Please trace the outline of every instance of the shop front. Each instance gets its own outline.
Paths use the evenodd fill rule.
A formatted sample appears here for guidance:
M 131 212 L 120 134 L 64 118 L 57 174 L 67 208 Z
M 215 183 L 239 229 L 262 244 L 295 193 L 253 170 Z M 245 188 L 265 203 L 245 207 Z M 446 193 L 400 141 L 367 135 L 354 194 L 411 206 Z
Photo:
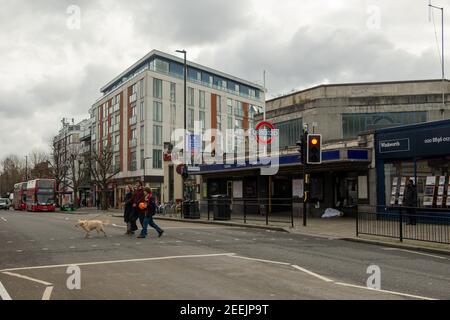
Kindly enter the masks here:
M 239 165 L 235 164 L 230 165 L 218 164 L 200 166 L 200 171 L 194 174 L 202 176 L 203 185 L 202 200 L 207 200 L 216 195 L 226 195 L 241 210 L 249 214 L 264 214 L 263 210 L 268 210 L 270 214 L 281 216 L 290 215 L 292 211 L 299 214 L 301 209 L 300 203 L 303 198 L 303 167 L 298 153 L 279 156 L 279 169 L 276 175 L 268 176 L 261 175 L 261 166 L 249 163 Z M 356 214 L 359 204 L 367 205 L 369 201 L 368 182 L 371 153 L 370 149 L 364 148 L 342 148 L 340 149 L 322 151 L 323 164 L 310 167 L 309 172 L 311 176 L 311 183 L 309 213 L 313 216 L 321 216 L 326 208 L 337 208 L 349 215 Z
M 410 179 L 415 183 L 417 191 L 417 207 L 425 209 L 450 209 L 450 121 L 446 120 L 415 125 L 379 130 L 375 132 L 377 183 L 377 206 L 382 207 L 395 207 L 402 206 L 406 185 Z

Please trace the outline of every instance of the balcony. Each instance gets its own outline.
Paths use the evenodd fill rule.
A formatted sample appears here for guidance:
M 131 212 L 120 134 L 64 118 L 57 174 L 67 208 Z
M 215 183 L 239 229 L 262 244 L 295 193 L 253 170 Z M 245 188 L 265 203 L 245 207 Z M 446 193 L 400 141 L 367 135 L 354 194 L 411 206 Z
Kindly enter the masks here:
M 137 116 L 134 116 L 130 118 L 129 121 L 129 125 L 132 126 L 130 125 L 135 125 L 137 122 Z
M 129 98 L 129 103 L 132 103 L 137 101 L 137 93 L 132 94 Z
M 133 139 L 129 141 L 129 146 L 130 148 L 137 147 L 137 139 Z

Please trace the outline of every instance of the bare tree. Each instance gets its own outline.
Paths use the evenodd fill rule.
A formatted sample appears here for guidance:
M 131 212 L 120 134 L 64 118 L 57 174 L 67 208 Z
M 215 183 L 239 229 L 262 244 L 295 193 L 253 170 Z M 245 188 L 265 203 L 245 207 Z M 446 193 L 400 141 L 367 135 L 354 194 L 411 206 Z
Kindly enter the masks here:
M 39 150 L 33 150 L 28 156 L 29 161 L 29 165 L 31 165 L 30 176 L 28 176 L 32 179 L 47 178 L 52 178 L 53 174 L 49 162 L 50 156 L 47 152 Z
M 107 145 L 100 148 L 93 147 L 91 151 L 91 155 L 89 158 L 89 169 L 93 180 L 100 192 L 101 198 L 100 196 L 102 210 L 107 210 L 109 206 L 106 195 L 108 189 L 108 185 L 112 182 L 113 178 L 121 171 L 118 166 L 113 165 L 113 151 L 110 145 Z
M 78 144 L 73 144 L 68 149 L 67 160 L 69 180 L 68 186 L 72 188 L 74 193 L 74 205 L 77 209 L 79 205 L 78 201 L 78 192 L 81 185 L 84 181 L 86 177 L 88 164 L 83 159 L 81 152 L 81 146 Z
M 56 182 L 56 188 L 58 192 L 65 189 L 68 186 L 66 185 L 68 168 L 65 159 L 64 152 L 64 148 L 62 144 L 56 141 L 51 141 L 50 146 L 51 144 L 51 153 L 49 159 L 49 164 L 52 172 L 52 176 Z M 59 207 L 61 203 L 61 195 L 59 195 L 56 200 Z
M 24 181 L 24 169 L 20 160 L 17 155 L 9 155 L 2 160 L 0 164 L 1 168 L 0 175 L 0 195 L 5 197 L 7 193 L 12 193 L 14 189 L 14 184 Z

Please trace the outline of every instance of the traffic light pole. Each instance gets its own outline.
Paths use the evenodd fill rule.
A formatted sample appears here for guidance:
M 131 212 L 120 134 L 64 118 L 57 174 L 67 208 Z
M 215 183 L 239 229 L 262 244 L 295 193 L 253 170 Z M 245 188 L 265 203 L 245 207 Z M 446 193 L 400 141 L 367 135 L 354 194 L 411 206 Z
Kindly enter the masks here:
M 303 188 L 304 192 L 303 199 L 303 226 L 306 227 L 307 225 L 307 204 L 309 196 L 309 176 L 307 173 L 307 147 L 308 149 L 307 141 L 307 137 L 308 133 L 305 129 L 303 134 L 302 141 L 302 153 L 303 175 Z

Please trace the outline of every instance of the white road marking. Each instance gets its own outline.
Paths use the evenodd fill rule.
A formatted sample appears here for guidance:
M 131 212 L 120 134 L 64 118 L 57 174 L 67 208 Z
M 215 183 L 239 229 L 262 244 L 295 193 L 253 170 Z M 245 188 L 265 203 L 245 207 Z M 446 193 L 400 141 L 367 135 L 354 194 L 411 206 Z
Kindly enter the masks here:
M 42 248 L 42 251 L 48 251 L 50 249 L 46 248 Z
M 122 244 L 118 243 L 114 243 L 115 246 L 120 246 Z
M 42 300 L 50 300 L 51 294 L 53 290 L 53 286 L 48 286 L 45 290 L 42 297 Z
M 256 261 L 270 263 L 275 264 L 286 265 L 290 265 L 290 263 L 276 261 L 270 260 L 259 259 L 246 257 L 234 255 L 231 255 L 230 257 L 242 259 Z
M 141 245 L 141 242 L 136 242 L 136 245 Z
M 382 250 L 389 251 L 399 251 L 411 253 L 419 255 L 427 256 L 436 258 L 440 259 L 449 260 L 448 258 L 431 254 L 424 253 L 410 250 L 395 248 L 382 248 Z
M 181 243 L 183 241 L 178 241 L 180 240 L 176 241 L 176 243 Z
M 29 267 L 14 268 L 1 270 L 0 271 L 4 273 L 6 272 L 24 270 L 49 269 L 52 268 L 59 268 L 66 267 L 74 265 L 81 266 L 97 265 L 110 264 L 124 263 L 135 262 L 158 261 L 163 260 L 182 259 L 193 258 L 198 258 L 215 257 L 226 256 L 233 257 L 236 253 L 222 253 L 220 254 L 213 254 L 195 255 L 173 256 L 158 257 L 137 259 L 121 260 L 107 261 L 93 262 L 79 263 L 75 263 L 56 265 L 37 266 Z
M 17 253 L 22 253 L 24 251 L 22 250 L 16 250 Z
M 55 241 L 55 239 L 53 238 L 51 238 L 50 241 Z
M 421 296 L 413 295 L 399 292 L 384 290 L 380 290 L 362 286 L 349 284 L 345 283 L 337 282 L 334 283 L 337 285 L 351 287 L 368 290 L 376 292 L 386 293 L 390 294 L 403 296 L 417 299 L 426 300 L 437 300 L 437 299 Z
M 95 247 L 94 248 L 99 246 L 97 245 L 93 244 L 95 245 L 91 245 L 91 247 Z
M 1 217 L 1 221 L 2 220 L 5 222 L 7 222 L 7 219 L 3 217 Z
M 70 246 L 69 249 L 75 249 L 77 247 L 73 246 Z
M 233 239 L 236 241 L 240 241 L 240 239 Z
M 52 286 L 52 284 L 48 282 L 37 279 L 30 277 L 22 275 L 16 273 L 8 272 L 1 272 L 7 275 L 9 275 L 15 277 L 25 279 L 34 282 L 42 284 L 46 286 Z
M 14 242 L 12 241 L 7 241 L 8 244 L 12 244 Z
M 6 290 L 1 282 L 0 283 L 0 296 L 2 300 L 12 300 L 12 299 Z
M 319 279 L 328 282 L 334 282 L 334 281 L 330 279 L 313 272 L 301 267 L 297 265 L 292 265 L 292 267 L 296 269 L 306 273 Z
M 30 242 L 35 242 L 35 240 L 27 240 Z

